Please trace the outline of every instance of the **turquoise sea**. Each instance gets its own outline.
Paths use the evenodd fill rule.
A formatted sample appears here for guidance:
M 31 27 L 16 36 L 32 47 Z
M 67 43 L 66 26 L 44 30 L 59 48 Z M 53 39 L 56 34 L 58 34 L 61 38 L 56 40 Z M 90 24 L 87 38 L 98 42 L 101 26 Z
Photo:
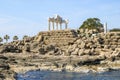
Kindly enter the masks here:
M 87 73 L 83 73 L 69 72 L 64 72 L 66 71 L 62 72 L 58 72 L 46 71 L 35 70 L 37 71 L 29 71 L 23 74 L 17 74 L 16 79 L 17 80 L 120 80 L 120 70 L 115 70 L 107 72 L 101 73 L 91 73 L 93 72 Z

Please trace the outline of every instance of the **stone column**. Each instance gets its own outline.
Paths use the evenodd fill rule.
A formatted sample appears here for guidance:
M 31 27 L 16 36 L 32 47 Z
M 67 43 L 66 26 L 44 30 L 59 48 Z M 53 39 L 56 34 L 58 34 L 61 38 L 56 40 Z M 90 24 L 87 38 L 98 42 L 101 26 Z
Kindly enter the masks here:
M 104 26 L 104 33 L 107 33 L 107 23 L 105 23 Z
M 50 21 L 48 21 L 48 29 L 50 32 Z
M 62 23 L 60 23 L 60 30 L 62 30 Z
M 65 29 L 68 29 L 68 22 L 69 22 L 67 18 L 65 21 Z
M 52 22 L 53 29 L 54 31 L 54 22 Z
M 58 31 L 58 22 L 56 22 L 56 28 Z
M 65 29 L 67 29 L 68 25 L 69 24 L 65 23 Z

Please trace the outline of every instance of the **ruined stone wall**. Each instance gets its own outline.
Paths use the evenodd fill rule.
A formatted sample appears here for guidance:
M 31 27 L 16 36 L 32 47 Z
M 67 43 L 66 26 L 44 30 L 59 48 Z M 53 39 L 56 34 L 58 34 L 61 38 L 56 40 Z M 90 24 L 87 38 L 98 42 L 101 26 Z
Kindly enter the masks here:
M 120 45 L 120 32 L 109 32 L 105 34 L 102 33 L 98 35 L 100 36 L 100 37 L 104 39 L 104 45 L 109 45 L 107 46 L 112 45 Z
M 93 34 L 95 35 L 91 34 L 88 36 L 86 33 L 85 35 L 79 34 L 79 36 L 75 30 L 61 30 L 57 31 L 53 31 L 41 32 L 37 35 L 31 38 L 24 40 L 18 41 L 14 41 L 10 43 L 0 46 L 0 53 L 5 53 L 10 52 L 19 53 L 23 52 L 22 53 L 30 52 L 44 54 L 50 53 L 54 54 L 58 53 L 59 55 L 63 54 L 68 55 L 76 55 L 80 56 L 87 55 L 100 55 L 101 53 L 105 53 L 106 56 L 108 56 L 108 54 L 111 54 L 115 52 L 115 53 L 120 52 L 120 32 L 110 33 L 112 32 L 108 33 L 104 34 L 105 33 Z
M 41 38 L 38 38 L 42 36 L 43 38 L 44 43 L 47 45 L 48 44 L 52 44 L 50 43 L 55 44 L 58 46 L 62 46 L 67 45 L 72 42 L 77 38 L 77 34 L 75 30 L 56 30 L 58 31 L 53 31 L 41 32 L 37 35 L 35 39 L 38 41 L 40 40 L 37 40 Z
M 120 55 L 120 32 L 118 33 L 114 32 L 116 33 L 111 33 L 111 32 L 109 33 L 105 33 L 107 34 L 101 33 L 100 33 L 96 35 L 88 37 L 84 36 L 82 37 L 78 37 L 76 41 L 71 45 L 70 44 L 68 49 L 66 49 L 66 55 L 76 55 L 80 56 L 87 55 L 105 55 L 107 57 L 115 56 Z

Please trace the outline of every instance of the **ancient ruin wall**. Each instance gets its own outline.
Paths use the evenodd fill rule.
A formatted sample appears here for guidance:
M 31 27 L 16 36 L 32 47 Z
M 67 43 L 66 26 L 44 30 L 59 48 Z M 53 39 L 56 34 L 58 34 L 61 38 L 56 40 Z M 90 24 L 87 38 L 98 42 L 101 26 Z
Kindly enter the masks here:
M 38 41 L 40 41 L 37 39 L 40 39 L 41 35 L 43 37 L 43 41 L 44 41 L 46 45 L 49 44 L 53 43 L 59 46 L 62 46 L 67 45 L 72 42 L 77 38 L 77 32 L 74 30 L 56 30 L 58 31 L 53 31 L 41 32 L 37 35 L 35 39 Z

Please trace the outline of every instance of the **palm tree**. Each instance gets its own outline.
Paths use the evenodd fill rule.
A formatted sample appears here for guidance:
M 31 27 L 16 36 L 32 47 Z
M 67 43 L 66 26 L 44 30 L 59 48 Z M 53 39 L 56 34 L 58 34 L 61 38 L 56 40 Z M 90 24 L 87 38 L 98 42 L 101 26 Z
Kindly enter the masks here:
M 0 43 L 4 41 L 3 40 L 1 36 L 0 39 Z
M 5 35 L 4 38 L 6 41 L 7 42 L 9 41 L 7 40 L 11 38 L 7 35 Z
M 24 39 L 28 38 L 28 36 L 26 35 L 24 35 L 23 38 Z
M 13 39 L 14 41 L 18 40 L 18 36 L 14 36 Z

